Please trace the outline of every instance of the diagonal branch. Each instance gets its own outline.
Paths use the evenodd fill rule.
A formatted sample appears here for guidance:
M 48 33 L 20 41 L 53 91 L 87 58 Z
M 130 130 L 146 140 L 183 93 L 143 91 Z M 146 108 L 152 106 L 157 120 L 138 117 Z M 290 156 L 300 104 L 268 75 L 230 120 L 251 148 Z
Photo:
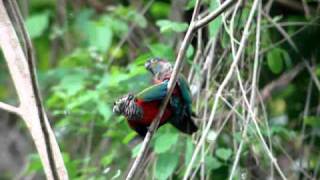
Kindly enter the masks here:
M 305 67 L 305 65 L 302 61 L 301 63 L 297 64 L 294 68 L 280 76 L 279 78 L 266 85 L 261 91 L 261 100 L 259 99 L 256 101 L 264 101 L 268 99 L 271 96 L 272 92 L 287 86 Z

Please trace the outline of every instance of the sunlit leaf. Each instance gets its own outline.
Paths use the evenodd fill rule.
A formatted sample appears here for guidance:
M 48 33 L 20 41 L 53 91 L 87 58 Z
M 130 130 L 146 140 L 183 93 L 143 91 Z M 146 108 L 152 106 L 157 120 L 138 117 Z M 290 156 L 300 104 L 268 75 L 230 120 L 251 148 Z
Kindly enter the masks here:
M 165 44 L 159 43 L 155 44 L 153 44 L 149 46 L 150 51 L 151 50 L 153 57 L 157 57 L 162 58 L 169 60 L 175 59 L 174 58 L 174 52 L 172 48 L 172 47 L 169 46 Z
M 318 127 L 319 129 L 320 125 L 320 118 L 315 116 L 309 116 L 304 118 L 304 122 L 305 124 L 313 127 Z
M 218 148 L 216 151 L 216 156 L 226 161 L 227 160 L 231 157 L 232 153 L 232 150 L 230 149 L 222 148 Z
M 185 165 L 188 165 L 191 159 L 194 149 L 195 148 L 193 143 L 192 142 L 191 138 L 188 138 L 186 142 L 186 146 L 185 157 L 184 156 L 185 160 Z
M 97 48 L 98 51 L 102 52 L 106 52 L 109 48 L 111 46 L 112 38 L 112 32 L 109 25 L 107 23 L 103 22 L 91 22 L 90 25 L 91 26 L 89 34 L 87 34 L 90 46 Z
M 29 160 L 29 164 L 28 168 L 27 173 L 36 172 L 42 169 L 42 166 L 40 158 L 38 154 L 31 154 L 31 156 L 30 154 L 28 158 Z
M 158 137 L 157 138 L 155 142 L 154 148 L 156 153 L 163 153 L 169 150 L 173 145 L 177 143 L 178 139 L 178 134 L 176 133 L 165 133 L 167 134 L 162 134 Z
M 154 1 L 152 4 L 151 9 L 150 7 L 150 12 L 153 17 L 160 18 L 164 18 L 168 17 L 168 15 L 170 11 L 171 7 L 170 4 L 162 1 Z
M 138 154 L 141 148 L 142 144 L 143 143 L 140 143 L 134 147 L 131 152 L 131 157 L 136 157 Z
M 158 20 L 156 23 L 156 25 L 160 27 L 160 32 L 164 33 L 165 32 L 183 32 L 187 30 L 188 26 L 188 24 L 186 23 L 170 21 L 171 20 Z
M 61 89 L 65 90 L 67 95 L 70 96 L 72 96 L 79 92 L 80 90 L 84 88 L 84 80 L 86 77 L 86 73 L 84 72 L 82 73 L 76 73 L 65 76 L 60 83 L 58 87 Z
M 112 113 L 111 109 L 109 105 L 103 102 L 99 101 L 98 102 L 98 111 L 100 114 L 101 115 L 104 117 L 105 122 L 107 122 L 111 116 L 112 114 Z
M 159 155 L 156 164 L 156 170 L 155 177 L 160 180 L 165 180 L 169 178 L 172 174 L 177 166 L 178 164 L 179 157 L 176 152 L 172 153 L 164 153 Z
M 49 13 L 47 12 L 42 12 L 44 13 L 34 14 L 28 17 L 26 21 L 26 25 L 30 38 L 35 38 L 40 37 L 43 33 L 48 27 L 49 23 Z
M 209 33 L 210 37 L 216 37 L 217 34 L 219 29 L 222 24 L 222 17 L 220 16 L 218 17 L 213 21 L 208 24 L 209 29 Z M 219 6 L 218 1 L 216 0 L 211 0 L 210 5 L 210 10 L 212 11 L 216 10 Z
M 208 170 L 214 170 L 219 168 L 223 165 L 222 164 L 217 158 L 210 156 L 206 156 L 205 159 L 205 163 Z
M 192 45 L 190 44 L 188 47 L 186 54 L 187 58 L 191 58 L 192 57 L 194 53 L 194 49 Z
M 106 166 L 111 165 L 109 164 L 113 161 L 114 155 L 115 154 L 111 153 L 109 154 L 108 154 L 103 157 L 102 156 L 101 162 L 100 160 L 101 165 Z

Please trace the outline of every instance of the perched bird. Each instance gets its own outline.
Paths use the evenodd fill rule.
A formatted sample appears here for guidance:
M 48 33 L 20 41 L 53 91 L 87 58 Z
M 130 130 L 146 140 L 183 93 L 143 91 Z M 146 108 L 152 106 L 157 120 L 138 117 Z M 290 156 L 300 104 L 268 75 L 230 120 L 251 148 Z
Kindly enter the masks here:
M 176 128 L 185 133 L 190 134 L 194 133 L 198 129 L 193 120 L 193 118 L 196 115 L 192 111 L 192 97 L 189 86 L 185 78 L 182 74 L 179 74 L 177 85 L 175 87 L 169 103 L 173 110 L 173 117 L 171 122 Z M 173 69 L 172 65 L 167 61 L 163 59 L 158 58 L 154 58 L 149 60 L 145 63 L 145 67 L 153 76 L 153 80 L 152 80 L 154 84 L 160 84 L 164 82 L 168 82 L 171 76 Z
M 146 63 L 146 67 L 154 76 L 154 84 L 136 95 L 128 94 L 120 98 L 114 103 L 113 110 L 114 113 L 125 116 L 130 127 L 136 131 L 140 136 L 145 136 L 151 123 L 160 111 L 161 104 L 167 94 L 168 88 L 168 84 L 172 71 L 172 67 L 170 63 L 165 63 L 158 67 L 154 66 L 156 61 L 151 61 L 151 60 Z M 192 119 L 192 109 L 191 105 L 192 101 L 190 91 L 187 83 L 182 74 L 179 78 L 178 86 L 176 86 L 170 99 L 170 100 L 160 121 L 159 127 L 167 123 L 171 124 L 182 132 L 187 134 L 191 134 L 198 130 Z
M 114 103 L 113 112 L 120 115 L 124 115 L 127 118 L 129 126 L 133 129 L 140 135 L 144 137 L 146 134 L 150 125 L 159 112 L 159 109 L 161 105 L 162 101 L 165 97 L 167 93 L 167 87 L 168 83 L 166 80 L 165 82 L 159 83 L 148 88 L 147 88 L 135 96 L 131 94 L 126 95 L 119 99 Z M 163 115 L 160 121 L 159 127 L 166 123 L 171 121 L 173 113 L 173 109 L 171 106 L 167 106 Z

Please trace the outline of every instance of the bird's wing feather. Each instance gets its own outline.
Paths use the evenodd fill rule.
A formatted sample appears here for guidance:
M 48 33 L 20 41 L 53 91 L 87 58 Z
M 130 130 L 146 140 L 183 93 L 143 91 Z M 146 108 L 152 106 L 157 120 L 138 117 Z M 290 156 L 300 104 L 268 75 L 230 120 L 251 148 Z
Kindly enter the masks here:
M 182 96 L 182 98 L 185 104 L 188 105 L 188 110 L 190 114 L 192 111 L 192 106 L 191 108 L 192 102 L 192 97 L 191 93 L 190 88 L 187 81 L 183 75 L 181 74 L 180 73 L 178 83 Z
M 145 89 L 139 93 L 137 94 L 137 98 L 141 99 L 146 102 L 151 101 L 157 100 L 161 100 L 164 99 L 167 94 L 167 91 L 168 81 L 164 81 L 164 82 L 151 86 Z

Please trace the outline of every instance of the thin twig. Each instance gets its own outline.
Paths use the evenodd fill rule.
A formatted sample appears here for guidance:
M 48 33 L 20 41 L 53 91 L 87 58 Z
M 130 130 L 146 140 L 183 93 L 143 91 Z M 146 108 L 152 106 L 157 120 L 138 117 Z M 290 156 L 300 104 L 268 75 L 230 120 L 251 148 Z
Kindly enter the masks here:
M 194 151 L 190 162 L 187 168 L 186 172 L 184 176 L 184 180 L 187 180 L 192 168 L 194 162 L 199 151 L 201 147 L 205 141 L 207 135 L 210 130 L 218 105 L 219 100 L 221 96 L 223 89 L 224 89 L 231 78 L 236 67 L 239 61 L 246 44 L 247 40 L 249 36 L 249 30 L 252 23 L 253 17 L 258 5 L 259 0 L 255 0 L 253 4 L 249 15 L 248 20 L 245 25 L 242 38 L 241 39 L 239 48 L 237 52 L 236 57 L 232 63 L 228 72 L 225 78 L 219 87 L 215 96 L 214 102 L 209 120 L 207 124 L 207 126 L 203 133 L 199 142 Z
M 255 98 L 255 94 L 257 77 L 257 73 L 259 61 L 259 51 L 260 47 L 261 21 L 261 8 L 262 4 L 260 1 L 257 14 L 257 20 L 256 37 L 256 41 L 254 65 L 254 70 L 253 75 L 251 88 L 250 107 L 253 108 L 254 108 Z M 243 146 L 244 140 L 246 137 L 247 129 L 248 127 L 249 117 L 245 120 L 244 124 L 244 128 L 242 132 L 242 138 L 237 151 L 234 162 L 233 163 L 232 169 L 229 176 L 229 180 L 232 180 L 238 163 Z M 239 74 L 238 69 L 237 67 L 237 74 Z
M 194 26 L 196 26 L 193 28 L 197 29 L 202 27 L 206 25 L 210 22 L 215 19 L 222 13 L 228 9 L 232 5 L 237 1 L 234 0 L 228 0 L 226 1 L 222 4 L 221 5 L 218 9 L 210 13 L 205 17 L 197 21 Z
M 283 74 L 277 79 L 266 85 L 261 91 L 262 100 L 265 101 L 273 94 L 271 93 L 279 89 L 286 87 L 299 73 L 303 70 L 305 66 L 303 62 L 296 65 L 296 66 L 287 72 Z

